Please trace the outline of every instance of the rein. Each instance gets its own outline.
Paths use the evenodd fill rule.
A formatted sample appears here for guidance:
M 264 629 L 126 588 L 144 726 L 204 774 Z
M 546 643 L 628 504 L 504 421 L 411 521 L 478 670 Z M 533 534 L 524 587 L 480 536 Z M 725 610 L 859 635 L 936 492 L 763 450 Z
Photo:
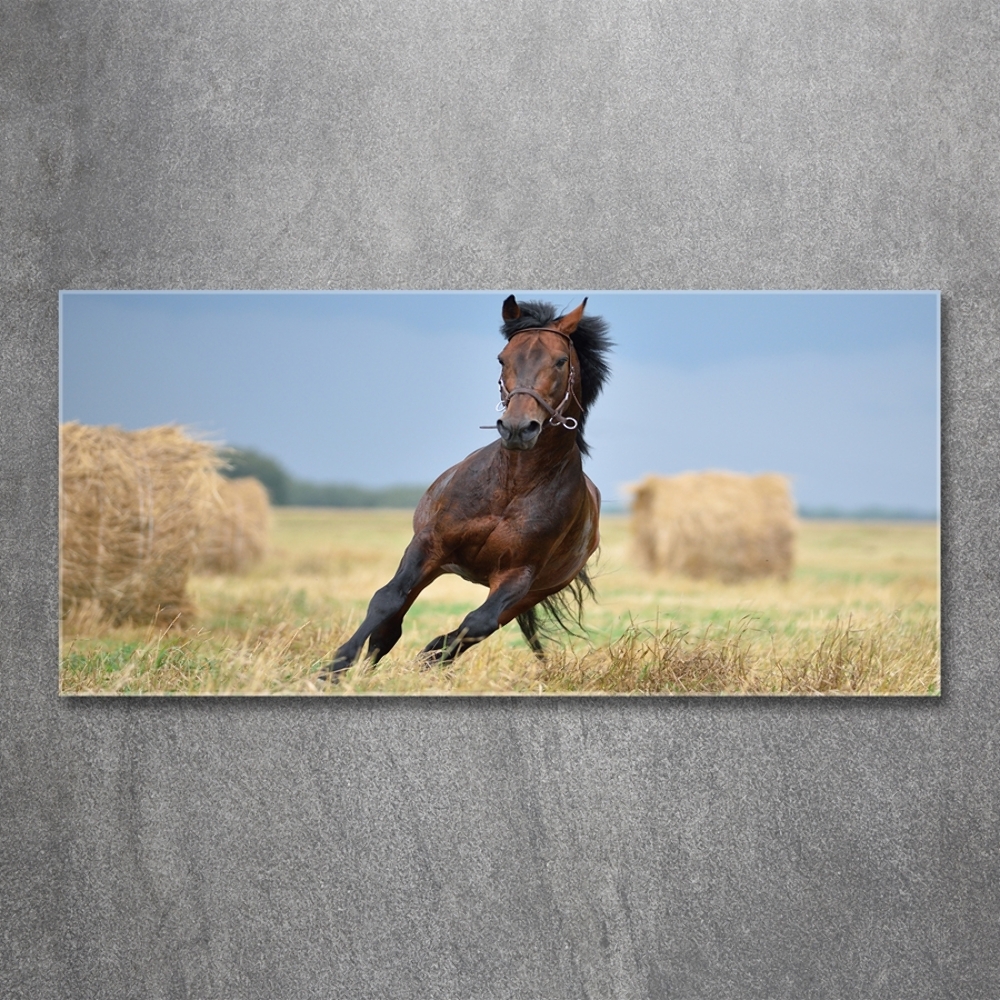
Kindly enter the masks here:
M 579 424 L 576 418 L 564 416 L 563 411 L 571 398 L 575 400 L 582 410 L 582 405 L 574 392 L 575 372 L 572 361 L 572 355 L 570 355 L 567 391 L 561 402 L 554 408 L 533 389 L 517 388 L 509 392 L 505 388 L 502 375 L 498 380 L 500 391 L 500 400 L 496 408 L 498 412 L 504 412 L 511 398 L 519 393 L 531 396 L 550 414 L 546 422 L 555 426 L 561 426 L 568 430 L 575 430 Z M 571 336 L 560 330 L 548 327 L 522 329 L 511 335 L 510 340 L 524 333 L 551 332 L 564 337 L 572 348 Z M 495 425 L 483 425 L 480 429 L 495 429 Z

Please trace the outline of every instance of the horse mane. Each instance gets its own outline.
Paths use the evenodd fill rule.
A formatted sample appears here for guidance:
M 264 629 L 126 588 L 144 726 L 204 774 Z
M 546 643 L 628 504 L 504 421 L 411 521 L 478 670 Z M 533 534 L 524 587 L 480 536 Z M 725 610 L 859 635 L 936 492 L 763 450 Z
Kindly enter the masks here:
M 607 356 L 614 344 L 607 335 L 608 325 L 600 316 L 583 316 L 571 338 L 579 359 L 581 384 L 579 398 L 583 410 L 577 429 L 577 445 L 584 456 L 591 454 L 583 436 L 583 430 L 589 408 L 602 390 L 610 374 L 610 367 Z M 536 301 L 518 302 L 520 316 L 516 319 L 503 323 L 500 329 L 502 334 L 508 341 L 517 333 L 523 330 L 552 325 L 560 316 L 552 304 Z

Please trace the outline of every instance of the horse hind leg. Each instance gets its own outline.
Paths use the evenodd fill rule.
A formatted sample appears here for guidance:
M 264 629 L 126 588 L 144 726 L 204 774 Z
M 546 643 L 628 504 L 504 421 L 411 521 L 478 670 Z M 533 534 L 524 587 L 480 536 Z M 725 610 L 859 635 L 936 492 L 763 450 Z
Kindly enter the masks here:
M 584 594 L 594 595 L 593 586 L 585 570 L 581 570 L 577 576 L 568 584 L 547 592 L 540 596 L 534 595 L 509 609 L 507 615 L 509 620 L 515 616 L 526 641 L 539 660 L 545 660 L 546 656 L 541 640 L 540 613 L 543 608 L 553 622 L 567 632 L 574 633 L 574 625 L 582 629 L 582 605 Z
M 518 615 L 516 620 L 526 641 L 539 660 L 544 660 L 545 652 L 538 633 L 538 615 L 536 609 L 533 607 Z

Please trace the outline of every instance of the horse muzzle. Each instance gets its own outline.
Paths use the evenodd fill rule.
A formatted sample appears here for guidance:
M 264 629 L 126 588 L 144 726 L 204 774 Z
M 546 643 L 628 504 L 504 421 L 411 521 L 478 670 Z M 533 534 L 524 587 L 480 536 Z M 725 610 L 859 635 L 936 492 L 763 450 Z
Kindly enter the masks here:
M 538 420 L 510 420 L 502 418 L 497 421 L 497 427 L 501 440 L 501 445 L 510 450 L 529 450 L 534 447 L 543 427 Z

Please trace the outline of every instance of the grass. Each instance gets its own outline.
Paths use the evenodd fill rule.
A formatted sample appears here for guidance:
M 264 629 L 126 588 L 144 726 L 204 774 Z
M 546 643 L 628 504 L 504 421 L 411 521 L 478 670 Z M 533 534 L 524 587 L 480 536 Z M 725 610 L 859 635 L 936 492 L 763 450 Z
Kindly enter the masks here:
M 391 577 L 410 535 L 409 515 L 397 510 L 277 509 L 272 549 L 264 563 L 242 577 L 199 576 L 188 585 L 199 618 L 172 628 L 106 627 L 83 610 L 64 621 L 60 689 L 65 694 L 655 694 L 859 694 L 934 695 L 940 692 L 938 527 L 918 522 L 802 522 L 796 570 L 789 582 L 767 579 L 728 584 L 645 574 L 630 561 L 627 517 L 613 514 L 602 519 L 602 550 L 592 568 L 599 599 L 584 610 L 588 637 L 553 645 L 544 663 L 532 655 L 512 624 L 447 666 L 421 670 L 416 653 L 433 637 L 451 629 L 486 596 L 484 590 L 450 575 L 435 582 L 410 610 L 399 646 L 374 669 L 362 661 L 333 686 L 316 683 L 317 670 L 360 622 L 371 594 Z

